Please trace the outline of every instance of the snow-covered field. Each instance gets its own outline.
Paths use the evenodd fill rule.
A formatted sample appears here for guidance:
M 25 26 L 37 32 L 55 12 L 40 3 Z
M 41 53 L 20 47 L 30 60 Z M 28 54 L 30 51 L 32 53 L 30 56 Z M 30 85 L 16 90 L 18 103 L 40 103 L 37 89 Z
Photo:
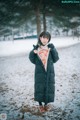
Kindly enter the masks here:
M 28 39 L 30 40 L 26 39 L 28 40 L 19 40 L 15 41 L 17 40 L 13 41 L 1 41 L 0 44 L 0 56 L 7 56 L 17 54 L 26 53 L 26 51 L 30 51 L 32 48 L 34 43 L 36 46 L 37 40 L 38 39 Z M 51 39 L 51 43 L 53 43 L 57 48 L 62 47 L 64 47 L 72 45 L 76 43 L 80 42 L 78 39 L 79 38 L 74 38 L 74 41 L 72 37 L 56 37 L 58 38 L 53 38 Z
M 14 48 L 10 53 L 10 50 L 8 55 L 5 49 L 5 52 L 1 51 L 4 47 L 2 42 L 2 48 L 0 43 L 0 51 L 5 54 L 1 54 L 0 52 L 1 57 L 0 58 L 0 113 L 6 113 L 8 118 L 7 120 L 22 120 L 20 117 L 22 112 L 20 112 L 24 106 L 26 106 L 26 110 L 24 110 L 24 118 L 23 120 L 80 120 L 80 43 L 74 45 L 68 46 L 70 47 L 58 48 L 58 49 L 60 60 L 54 65 L 55 67 L 56 78 L 55 89 L 56 87 L 55 96 L 55 102 L 50 104 L 54 107 L 53 108 L 52 111 L 48 112 L 47 112 L 41 116 L 34 115 L 29 112 L 31 110 L 36 106 L 38 105 L 38 103 L 34 101 L 34 70 L 35 66 L 30 62 L 28 57 L 29 55 L 29 53 L 28 48 L 25 47 L 24 51 L 21 51 L 25 54 L 21 54 L 13 55 L 14 51 Z M 16 51 L 18 47 L 23 46 L 27 46 L 28 47 L 28 42 L 24 41 L 25 44 L 18 43 L 18 41 L 16 41 L 13 43 L 10 43 L 16 46 Z M 29 45 L 29 50 L 31 49 L 33 42 L 29 40 L 29 44 L 31 42 L 30 47 Z M 55 42 L 55 46 L 58 46 L 57 41 Z M 17 53 L 21 53 L 19 50 Z M 17 45 L 14 43 L 16 42 L 18 44 Z M 7 44 L 4 46 L 8 47 Z M 37 42 L 34 39 L 35 43 Z M 9 49 L 7 48 L 9 51 L 10 47 L 9 46 Z M 55 41 L 54 39 L 53 43 Z M 12 52 L 13 50 L 13 54 Z

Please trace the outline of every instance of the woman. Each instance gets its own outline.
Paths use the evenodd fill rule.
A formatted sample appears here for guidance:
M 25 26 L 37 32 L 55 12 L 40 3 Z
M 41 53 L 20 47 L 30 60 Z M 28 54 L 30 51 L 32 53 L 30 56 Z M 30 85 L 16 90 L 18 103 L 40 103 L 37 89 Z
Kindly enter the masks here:
M 41 112 L 45 112 L 44 111 L 49 109 L 48 105 L 47 104 L 51 102 L 54 102 L 55 92 L 55 76 L 54 67 L 53 63 L 57 62 L 59 59 L 58 53 L 56 49 L 53 44 L 49 44 L 50 40 L 51 40 L 51 36 L 49 32 L 43 32 L 39 35 L 39 39 L 38 42 L 36 46 L 34 46 L 33 50 L 30 52 L 29 57 L 30 61 L 34 64 L 35 64 L 35 77 L 34 92 L 34 97 L 35 101 L 38 101 L 39 103 L 39 108 Z M 42 102 L 44 102 L 44 107 L 42 103 Z

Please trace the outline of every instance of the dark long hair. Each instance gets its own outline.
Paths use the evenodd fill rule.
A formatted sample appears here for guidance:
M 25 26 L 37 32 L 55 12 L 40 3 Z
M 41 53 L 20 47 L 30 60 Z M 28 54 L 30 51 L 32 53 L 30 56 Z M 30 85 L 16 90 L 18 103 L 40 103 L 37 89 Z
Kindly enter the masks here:
M 49 32 L 46 32 L 45 31 L 41 32 L 41 34 L 39 36 L 37 45 L 40 45 L 38 46 L 43 45 L 41 42 L 40 37 L 46 38 L 50 40 L 47 42 L 50 42 L 51 38 L 51 36 Z

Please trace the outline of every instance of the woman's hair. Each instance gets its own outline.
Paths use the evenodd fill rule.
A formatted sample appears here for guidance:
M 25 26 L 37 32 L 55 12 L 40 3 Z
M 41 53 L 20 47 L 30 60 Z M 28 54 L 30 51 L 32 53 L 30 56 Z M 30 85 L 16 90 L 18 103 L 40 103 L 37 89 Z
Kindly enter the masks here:
M 40 36 L 39 34 L 38 43 L 36 44 L 41 45 L 42 45 L 40 38 L 41 37 L 49 39 L 48 43 L 49 41 L 50 43 L 51 37 L 51 36 L 49 32 L 48 32 L 42 31 L 44 32 L 41 32 Z

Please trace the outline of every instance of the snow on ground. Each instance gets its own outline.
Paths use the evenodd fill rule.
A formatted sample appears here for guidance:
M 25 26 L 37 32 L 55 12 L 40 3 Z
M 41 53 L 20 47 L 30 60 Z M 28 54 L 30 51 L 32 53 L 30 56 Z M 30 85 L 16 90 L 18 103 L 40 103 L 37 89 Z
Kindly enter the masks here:
M 32 49 L 34 43 L 36 46 L 37 40 L 38 39 L 28 39 L 30 40 L 26 39 L 28 40 L 22 40 L 8 41 L 1 41 L 0 44 L 0 56 L 6 56 L 22 53 L 26 53 L 26 51 L 28 51 Z M 73 39 L 72 37 L 56 37 L 58 38 L 53 38 L 51 39 L 51 43 L 53 43 L 56 47 L 60 48 L 58 47 L 64 47 L 72 45 L 76 43 L 80 42 L 77 38 Z
M 53 110 L 49 112 L 46 112 L 44 115 L 40 116 L 35 115 L 31 114 L 28 110 L 25 111 L 28 111 L 24 113 L 24 120 L 80 120 L 80 43 L 64 48 L 58 48 L 59 55 L 60 59 L 54 66 L 55 66 L 56 79 L 55 88 L 56 88 L 55 95 L 55 102 L 50 104 L 53 106 Z M 33 107 L 38 105 L 38 103 L 34 101 L 34 70 L 35 66 L 29 61 L 29 52 L 25 52 L 27 53 L 16 55 L 8 56 L 4 57 L 0 57 L 0 113 L 6 113 L 8 118 L 7 120 L 21 120 L 19 115 L 21 115 L 20 109 L 21 110 L 23 106 L 27 106 L 30 109 L 34 108 Z

